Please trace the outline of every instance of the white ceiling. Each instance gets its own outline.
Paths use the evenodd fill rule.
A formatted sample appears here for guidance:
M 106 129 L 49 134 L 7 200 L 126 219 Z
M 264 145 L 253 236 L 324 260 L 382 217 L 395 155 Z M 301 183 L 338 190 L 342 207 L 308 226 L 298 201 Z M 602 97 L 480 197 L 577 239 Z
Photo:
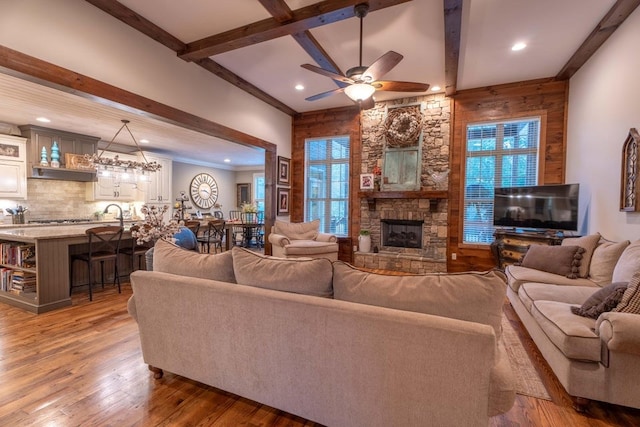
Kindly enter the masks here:
M 470 0 L 464 2 L 457 90 L 550 77 L 555 76 L 616 1 L 610 0 Z M 165 152 L 176 160 L 219 166 L 222 157 L 233 159 L 229 167 L 261 165 L 264 158 L 261 150 L 254 150 L 128 112 L 98 104 L 83 98 L 0 74 L 0 122 L 19 124 L 34 123 L 35 116 L 44 115 L 53 120 L 49 127 L 97 136 L 108 142 L 119 127 L 119 119 L 129 119 L 136 139 L 150 139 L 149 150 Z M 405 58 L 383 79 L 420 82 L 445 87 L 443 0 L 414 0 L 368 14 L 364 21 L 363 61 L 366 66 L 390 49 L 401 53 Z M 339 94 L 314 102 L 304 101 L 305 97 L 336 88 L 332 80 L 300 68 L 301 63 L 315 63 L 292 37 L 288 36 L 213 56 L 213 60 L 298 112 L 352 105 L 346 95 Z M 180 0 L 119 0 L 123 4 L 186 43 L 271 17 L 257 0 Z M 343 72 L 358 64 L 359 22 L 354 18 L 309 30 Z M 318 0 L 286 0 L 292 11 L 318 2 Z M 405 97 L 403 93 L 377 92 L 374 99 L 381 100 Z M 512 52 L 510 47 L 519 40 L 528 44 L 524 51 Z M 296 84 L 305 85 L 304 91 L 294 90 Z M 130 139 L 121 143 L 132 145 Z

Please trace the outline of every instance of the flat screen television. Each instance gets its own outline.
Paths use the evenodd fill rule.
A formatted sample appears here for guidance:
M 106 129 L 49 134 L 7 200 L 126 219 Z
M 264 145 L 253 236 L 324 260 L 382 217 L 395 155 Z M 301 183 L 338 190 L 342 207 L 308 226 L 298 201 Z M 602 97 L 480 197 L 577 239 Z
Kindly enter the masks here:
M 563 184 L 559 185 L 550 185 L 494 188 L 494 225 L 500 227 L 508 227 L 545 230 L 555 230 L 578 231 L 578 216 L 579 184 Z

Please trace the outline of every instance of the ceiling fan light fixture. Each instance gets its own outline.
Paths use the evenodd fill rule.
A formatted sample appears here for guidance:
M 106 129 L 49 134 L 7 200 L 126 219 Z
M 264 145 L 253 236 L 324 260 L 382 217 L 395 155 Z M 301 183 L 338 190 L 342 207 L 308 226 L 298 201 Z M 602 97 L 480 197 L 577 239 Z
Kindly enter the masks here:
M 356 102 L 365 100 L 369 98 L 373 95 L 375 91 L 375 87 L 369 84 L 363 83 L 358 83 L 347 86 L 344 90 L 345 94 L 351 99 Z

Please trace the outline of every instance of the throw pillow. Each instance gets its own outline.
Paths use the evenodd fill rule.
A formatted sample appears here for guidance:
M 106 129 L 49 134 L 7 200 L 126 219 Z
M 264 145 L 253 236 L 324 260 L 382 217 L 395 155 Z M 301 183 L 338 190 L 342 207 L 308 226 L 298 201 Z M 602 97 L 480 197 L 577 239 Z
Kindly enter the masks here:
M 181 247 L 186 249 L 193 250 L 197 248 L 197 242 L 196 237 L 192 230 L 186 227 L 181 226 L 179 231 L 172 236 L 175 240 L 175 244 Z
M 574 314 L 585 317 L 596 319 L 604 312 L 612 311 L 620 302 L 629 284 L 625 282 L 620 282 L 618 283 L 613 283 L 600 289 L 593 294 L 583 303 L 581 307 L 573 306 L 572 305 L 571 310 Z
M 640 264 L 640 240 L 636 240 L 626 247 L 615 266 L 613 273 L 612 280 L 614 282 L 630 281 Z
M 581 264 L 579 269 L 578 276 L 585 279 L 589 274 L 590 264 L 593 253 L 601 238 L 601 234 L 597 233 L 596 234 L 579 237 L 567 238 L 563 239 L 561 246 L 581 246 L 584 250 L 582 257 Z
M 389 275 L 373 273 L 360 270 L 344 262 L 336 261 L 333 265 L 334 272 L 333 283 L 335 299 L 402 310 L 435 315 L 485 324 L 493 327 L 497 338 L 501 333 L 502 308 L 506 293 L 506 277 L 499 271 L 455 273 L 438 273 L 419 275 Z
M 233 261 L 231 252 L 229 251 L 214 255 L 208 254 L 201 254 L 194 251 L 184 249 L 170 242 L 164 240 L 160 240 L 154 245 L 153 262 L 153 270 L 163 272 L 179 275 L 216 280 L 231 283 L 236 283 L 233 266 Z
M 579 246 L 559 246 L 531 245 L 520 264 L 521 266 L 564 276 L 568 278 L 574 279 L 578 277 L 579 270 L 585 250 Z
M 320 220 L 318 219 L 309 222 L 293 223 L 276 220 L 273 229 L 275 234 L 283 235 L 292 240 L 315 240 L 319 232 Z
M 315 259 L 307 258 L 280 258 L 265 256 L 243 248 L 235 247 L 231 251 L 233 255 L 233 265 L 236 279 L 238 284 L 289 292 L 324 297 L 331 298 L 333 294 L 332 281 L 333 274 L 331 263 L 328 259 L 320 258 Z
M 621 255 L 625 249 L 630 243 L 628 240 L 616 243 L 614 242 L 607 241 L 603 239 L 595 249 L 592 257 L 589 272 L 589 278 L 599 284 L 605 284 L 613 282 L 613 271 Z
M 613 311 L 627 313 L 640 314 L 640 271 L 637 271 L 632 277 L 626 290 L 620 302 L 617 306 Z

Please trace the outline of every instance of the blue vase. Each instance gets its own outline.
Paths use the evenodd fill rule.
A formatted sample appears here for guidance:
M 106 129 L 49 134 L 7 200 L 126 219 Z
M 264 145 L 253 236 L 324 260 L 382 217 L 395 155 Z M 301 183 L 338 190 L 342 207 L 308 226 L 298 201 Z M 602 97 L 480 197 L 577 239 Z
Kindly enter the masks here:
M 58 145 L 56 141 L 54 141 L 51 148 L 51 167 L 60 167 L 60 161 L 59 163 L 60 158 L 60 154 Z

